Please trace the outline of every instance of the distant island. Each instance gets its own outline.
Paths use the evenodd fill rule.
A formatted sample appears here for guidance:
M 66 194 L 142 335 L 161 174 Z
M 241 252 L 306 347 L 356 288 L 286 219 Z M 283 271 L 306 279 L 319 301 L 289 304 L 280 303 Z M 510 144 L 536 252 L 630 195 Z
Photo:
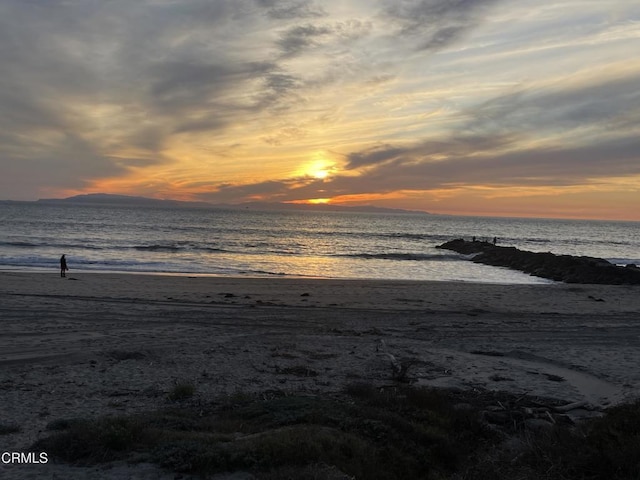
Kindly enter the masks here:
M 428 212 L 421 211 L 379 207 L 367 205 L 361 206 L 348 206 L 328 204 L 307 204 L 272 202 L 247 202 L 239 204 L 215 204 L 207 202 L 182 201 L 167 199 L 157 199 L 145 197 L 99 193 L 92 193 L 63 198 L 55 198 L 39 199 L 36 203 L 57 204 L 113 205 L 124 206 L 146 206 L 153 207 L 221 209 L 267 211 L 310 211 L 333 212 L 353 212 L 399 214 L 418 214 L 429 215 Z
M 111 205 L 146 206 L 185 207 L 196 207 L 207 208 L 214 205 L 204 202 L 198 202 L 182 201 L 166 199 L 157 199 L 145 197 L 113 194 L 96 193 L 85 194 L 64 198 L 50 198 L 37 200 L 37 203 L 58 204 L 88 204 Z

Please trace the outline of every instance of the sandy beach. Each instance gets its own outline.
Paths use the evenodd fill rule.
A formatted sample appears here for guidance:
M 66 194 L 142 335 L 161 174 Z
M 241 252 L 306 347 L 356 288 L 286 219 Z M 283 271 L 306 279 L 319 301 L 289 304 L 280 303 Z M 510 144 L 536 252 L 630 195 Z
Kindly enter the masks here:
M 638 398 L 640 388 L 640 289 L 636 286 L 576 285 L 502 285 L 465 283 L 267 278 L 200 277 L 69 272 L 65 279 L 54 273 L 29 273 L 0 271 L 0 424 L 18 425 L 20 431 L 0 436 L 0 451 L 23 451 L 44 435 L 46 425 L 57 419 L 141 412 L 166 406 L 168 393 L 180 381 L 195 385 L 195 397 L 203 399 L 240 392 L 283 391 L 321 393 L 335 392 L 356 381 L 385 386 L 394 382 L 394 364 L 408 364 L 403 380 L 417 385 L 511 392 L 582 403 L 595 410 Z M 39 478 L 44 471 L 52 478 L 65 474 L 64 465 L 0 465 L 5 478 Z M 73 478 L 124 478 L 128 476 L 101 477 L 87 469 Z M 135 478 L 160 478 L 154 469 L 146 473 L 138 471 Z

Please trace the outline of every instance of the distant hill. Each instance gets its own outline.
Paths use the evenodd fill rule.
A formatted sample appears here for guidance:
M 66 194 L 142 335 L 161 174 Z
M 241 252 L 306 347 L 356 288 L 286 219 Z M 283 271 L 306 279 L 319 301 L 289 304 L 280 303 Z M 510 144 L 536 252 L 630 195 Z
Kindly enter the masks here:
M 60 199 L 40 199 L 36 202 L 43 203 L 62 203 L 67 204 L 71 203 L 82 204 L 121 205 L 136 206 L 153 206 L 176 207 L 196 207 L 207 208 L 213 206 L 206 202 L 194 202 L 160 199 L 156 199 L 145 197 L 97 193 L 79 195 Z
M 200 208 L 246 210 L 263 211 L 314 211 L 386 213 L 391 214 L 428 214 L 428 212 L 370 206 L 345 206 L 329 204 L 302 204 L 267 202 L 250 202 L 239 204 L 216 204 L 205 202 L 182 201 L 166 199 L 156 199 L 145 197 L 99 193 L 92 193 L 57 199 L 53 198 L 45 199 L 39 199 L 37 203 L 60 204 L 79 204 L 137 206 L 151 206 L 181 208 Z

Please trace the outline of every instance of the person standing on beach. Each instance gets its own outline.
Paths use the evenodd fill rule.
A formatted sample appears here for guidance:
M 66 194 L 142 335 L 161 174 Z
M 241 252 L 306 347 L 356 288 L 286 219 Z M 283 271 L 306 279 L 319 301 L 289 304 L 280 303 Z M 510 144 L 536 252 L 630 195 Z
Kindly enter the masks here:
M 69 269 L 66 262 L 66 258 L 64 254 L 63 254 L 60 259 L 61 277 L 65 277 L 66 276 L 65 272 Z

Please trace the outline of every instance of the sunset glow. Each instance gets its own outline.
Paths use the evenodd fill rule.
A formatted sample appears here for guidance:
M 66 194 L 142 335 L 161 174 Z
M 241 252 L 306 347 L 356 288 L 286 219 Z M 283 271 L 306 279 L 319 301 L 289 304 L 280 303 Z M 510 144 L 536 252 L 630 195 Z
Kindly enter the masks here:
M 30 200 L 97 192 L 222 203 L 253 201 L 369 205 L 452 214 L 622 219 L 640 220 L 640 4 L 626 0 L 590 1 L 479 0 L 471 3 L 440 0 L 318 1 L 219 0 L 74 2 L 0 1 L 0 59 L 5 73 L 1 82 L 0 199 Z
M 326 179 L 333 173 L 337 172 L 338 169 L 334 161 L 326 159 L 324 154 L 316 154 L 312 160 L 304 164 L 293 176 L 303 177 L 311 179 L 322 180 Z

